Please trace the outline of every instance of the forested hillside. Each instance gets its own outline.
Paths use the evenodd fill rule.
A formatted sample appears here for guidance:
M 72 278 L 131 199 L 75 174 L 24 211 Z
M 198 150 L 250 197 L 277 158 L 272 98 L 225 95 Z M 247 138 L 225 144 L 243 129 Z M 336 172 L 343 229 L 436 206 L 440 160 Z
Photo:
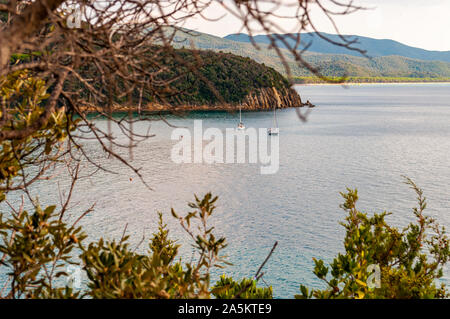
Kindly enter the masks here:
M 172 105 L 192 104 L 193 105 L 225 103 L 242 103 L 248 94 L 262 88 L 274 88 L 278 90 L 289 89 L 289 83 L 280 73 L 273 69 L 258 63 L 249 58 L 239 56 L 229 53 L 223 53 L 203 50 L 195 51 L 188 49 L 179 49 L 174 52 L 177 58 L 168 53 L 165 58 L 170 69 L 160 75 L 160 80 L 178 79 L 171 84 L 171 93 L 164 98 Z M 195 66 L 196 72 L 190 71 L 190 66 Z
M 235 109 L 239 104 L 244 109 L 253 110 L 303 106 L 300 97 L 285 77 L 273 68 L 257 62 L 250 58 L 224 52 L 215 52 L 211 50 L 196 50 L 184 48 L 172 48 L 163 50 L 158 46 L 146 48 L 146 54 L 153 57 L 154 63 L 150 64 L 143 63 L 142 66 L 148 73 L 153 75 L 147 88 L 136 86 L 127 93 L 114 96 L 103 105 L 96 105 L 99 109 L 113 107 L 113 111 L 123 111 L 137 108 L 141 110 L 156 111 L 184 110 Z M 77 72 L 88 78 L 93 78 L 95 70 L 94 65 L 83 65 Z M 83 85 L 73 80 L 65 84 L 66 88 L 79 90 Z M 93 87 L 99 92 L 103 91 L 102 83 L 93 83 Z M 128 91 L 122 82 L 118 81 L 116 85 L 123 92 Z M 89 92 L 80 91 L 80 95 L 89 100 Z M 83 107 L 90 111 L 95 111 L 92 105 L 88 104 Z M 27 58 L 15 54 L 14 59 L 22 60 Z M 160 65 L 166 66 L 161 70 Z

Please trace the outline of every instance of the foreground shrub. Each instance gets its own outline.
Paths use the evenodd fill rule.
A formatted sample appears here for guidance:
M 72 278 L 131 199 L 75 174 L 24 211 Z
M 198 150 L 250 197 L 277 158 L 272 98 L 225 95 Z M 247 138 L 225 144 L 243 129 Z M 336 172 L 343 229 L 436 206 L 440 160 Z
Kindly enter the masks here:
M 272 291 L 272 287 L 262 288 L 257 287 L 257 281 L 252 279 L 246 278 L 243 279 L 239 282 L 234 281 L 231 277 L 227 277 L 226 275 L 222 275 L 219 281 L 217 281 L 211 292 L 216 299 L 231 299 L 235 298 L 246 299 L 272 299 L 273 296 Z
M 358 197 L 357 191 L 349 189 L 347 193 L 341 193 L 345 201 L 341 206 L 348 214 L 343 225 L 347 231 L 344 240 L 345 253 L 339 254 L 327 268 L 323 260 L 315 260 L 314 274 L 326 284 L 326 289 L 307 289 L 304 285 L 300 287 L 301 293 L 295 298 L 444 298 L 448 296 L 444 285 L 437 286 L 435 280 L 443 276 L 443 267 L 447 262 L 450 256 L 449 239 L 445 232 L 445 228 L 439 226 L 435 219 L 425 215 L 426 200 L 421 189 L 416 186 L 413 181 L 407 178 L 406 182 L 417 193 L 418 207 L 413 209 L 414 221 L 402 230 L 387 224 L 385 217 L 391 214 L 386 212 L 369 217 L 356 208 Z
M 82 244 L 86 236 L 76 224 L 70 226 L 61 221 L 59 213 L 55 212 L 55 205 L 42 209 L 36 204 L 35 212 L 31 214 L 24 210 L 13 212 L 10 218 L 4 219 L 0 212 L 0 233 L 1 271 L 8 274 L 10 288 L 2 298 L 164 298 L 211 298 L 210 271 L 213 267 L 222 267 L 229 264 L 220 253 L 227 246 L 225 238 L 213 236 L 213 228 L 207 223 L 214 212 L 217 198 L 208 193 L 201 199 L 195 197 L 195 202 L 188 205 L 192 209 L 184 216 L 179 216 L 174 210 L 172 214 L 191 238 L 196 252 L 196 257 L 190 263 L 182 263 L 178 255 L 179 245 L 169 238 L 169 232 L 159 213 L 159 229 L 151 239 L 146 253 L 142 254 L 129 247 L 128 236 L 124 236 L 118 241 L 107 241 L 101 239 L 86 246 Z M 238 285 L 231 278 L 227 278 L 225 284 L 213 295 L 217 297 L 230 297 L 251 298 L 268 298 L 272 296 L 271 289 L 258 289 L 254 280 L 245 279 Z M 83 290 L 75 292 L 72 288 L 72 274 L 66 270 L 68 265 L 80 267 L 87 278 Z M 80 252 L 80 259 L 73 258 L 75 250 Z M 241 292 L 236 290 L 246 288 Z

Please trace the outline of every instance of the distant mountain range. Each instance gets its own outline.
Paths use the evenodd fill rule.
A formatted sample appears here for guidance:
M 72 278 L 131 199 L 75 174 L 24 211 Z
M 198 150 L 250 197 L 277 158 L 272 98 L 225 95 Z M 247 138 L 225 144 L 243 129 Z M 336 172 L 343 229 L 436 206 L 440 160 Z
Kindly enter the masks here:
M 410 47 L 391 40 L 379 40 L 363 37 L 359 37 L 358 47 L 367 50 L 372 59 L 361 56 L 358 52 L 350 51 L 341 47 L 337 47 L 322 40 L 312 33 L 302 35 L 304 41 L 313 40 L 312 44 L 304 56 L 305 60 L 312 65 L 319 68 L 324 75 L 329 76 L 374 77 L 403 77 L 426 78 L 450 78 L 450 52 L 429 51 Z M 229 35 L 223 38 L 199 32 L 191 32 L 187 34 L 179 31 L 174 40 L 174 47 L 189 47 L 193 45 L 199 49 L 228 52 L 242 56 L 249 57 L 258 62 L 274 68 L 284 74 L 285 70 L 275 51 L 268 46 L 266 36 L 257 36 L 253 37 L 261 49 L 257 50 L 249 41 L 248 35 L 242 34 Z M 311 76 L 310 72 L 303 68 L 298 66 L 291 54 L 285 49 L 281 49 L 285 56 L 294 76 L 303 77 Z
M 343 35 L 348 39 L 357 39 L 358 43 L 353 46 L 366 50 L 369 57 L 379 57 L 395 55 L 415 59 L 430 61 L 439 61 L 450 62 L 450 51 L 430 51 L 405 45 L 396 41 L 385 39 L 375 39 L 366 37 L 351 35 Z M 307 44 L 311 44 L 308 48 L 309 52 L 323 53 L 328 54 L 343 54 L 355 56 L 362 56 L 358 51 L 351 51 L 343 47 L 337 46 L 321 38 L 315 33 L 305 33 L 301 35 L 301 41 L 300 48 L 304 48 Z M 246 43 L 250 43 L 249 35 L 240 33 L 241 34 L 231 34 L 225 37 L 225 39 Z M 269 44 L 271 40 L 265 35 L 257 35 L 253 37 L 255 42 Z M 336 42 L 342 42 L 338 35 L 322 33 L 326 37 Z M 290 44 L 295 45 L 295 41 L 290 37 L 283 37 Z M 278 47 L 284 47 L 284 44 L 278 40 Z M 297 35 L 293 34 L 294 38 Z

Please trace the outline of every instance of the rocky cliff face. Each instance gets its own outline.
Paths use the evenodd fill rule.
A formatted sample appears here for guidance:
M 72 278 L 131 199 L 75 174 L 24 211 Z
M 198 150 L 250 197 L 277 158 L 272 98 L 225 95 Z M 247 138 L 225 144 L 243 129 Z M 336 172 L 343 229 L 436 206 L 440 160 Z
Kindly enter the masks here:
M 247 96 L 242 104 L 242 109 L 251 110 L 261 110 L 277 108 L 281 108 L 300 107 L 304 106 L 298 93 L 294 89 L 290 88 L 277 89 L 273 87 L 271 88 L 262 88 L 255 92 L 251 93 Z

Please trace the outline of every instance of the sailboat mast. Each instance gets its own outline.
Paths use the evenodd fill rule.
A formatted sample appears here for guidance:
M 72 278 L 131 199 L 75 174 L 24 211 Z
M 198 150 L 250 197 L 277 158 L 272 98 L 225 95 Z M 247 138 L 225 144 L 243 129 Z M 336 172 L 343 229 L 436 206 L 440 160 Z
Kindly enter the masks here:
M 241 106 L 239 107 L 240 113 L 240 124 L 242 122 L 241 117 Z
M 279 126 L 277 125 L 276 110 L 276 106 L 274 106 L 274 121 L 275 127 Z

